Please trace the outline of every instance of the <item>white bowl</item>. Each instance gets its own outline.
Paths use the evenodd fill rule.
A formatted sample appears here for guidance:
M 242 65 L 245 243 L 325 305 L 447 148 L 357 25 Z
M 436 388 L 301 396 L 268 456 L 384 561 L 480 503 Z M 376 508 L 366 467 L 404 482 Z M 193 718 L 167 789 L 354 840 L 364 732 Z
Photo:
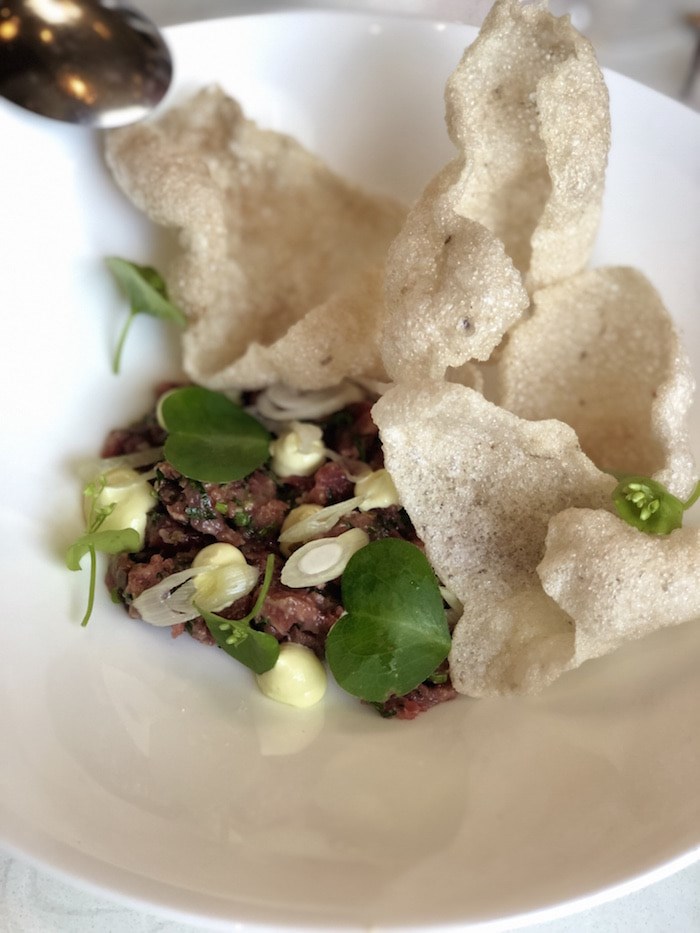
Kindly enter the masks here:
M 386 720 L 335 690 L 324 706 L 301 712 L 279 706 L 257 693 L 250 676 L 221 653 L 127 619 L 102 591 L 89 628 L 79 628 L 86 580 L 65 570 L 61 555 L 80 529 L 77 460 L 96 451 L 106 430 L 137 415 L 149 404 L 152 384 L 177 370 L 176 345 L 159 323 L 137 320 L 120 377 L 111 376 L 108 357 L 124 310 L 101 262 L 108 253 L 159 263 L 160 242 L 115 189 L 101 162 L 99 141 L 85 131 L 44 121 L 4 104 L 0 107 L 3 245 L 0 296 L 3 318 L 0 365 L 3 393 L 2 517 L 3 635 L 0 657 L 0 842 L 71 879 L 132 903 L 214 925 L 347 929 L 464 926 L 492 920 L 491 929 L 551 917 L 609 898 L 698 858 L 700 841 L 700 625 L 671 629 L 566 676 L 539 698 L 487 701 L 456 700 L 409 723 Z M 443 126 L 442 87 L 474 32 L 466 27 L 346 14 L 292 13 L 200 23 L 171 29 L 180 92 L 215 80 L 241 99 L 248 113 L 270 127 L 291 131 L 339 170 L 371 187 L 411 199 L 451 152 Z M 615 74 L 609 76 L 614 134 L 603 220 L 593 262 L 636 265 L 649 275 L 684 330 L 696 372 L 700 372 L 700 117 Z

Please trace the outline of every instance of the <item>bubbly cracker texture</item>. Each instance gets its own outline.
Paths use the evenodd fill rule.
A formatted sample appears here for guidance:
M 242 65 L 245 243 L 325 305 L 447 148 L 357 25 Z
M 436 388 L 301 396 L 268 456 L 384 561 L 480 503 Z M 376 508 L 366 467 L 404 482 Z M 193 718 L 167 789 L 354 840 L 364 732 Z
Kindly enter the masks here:
M 546 553 L 537 570 L 545 590 L 575 621 L 575 647 L 573 665 L 607 654 L 628 640 L 640 638 L 658 629 L 697 619 L 700 615 L 700 528 L 684 527 L 662 536 L 644 534 L 610 513 L 585 509 L 570 509 L 552 518 L 546 541 Z
M 499 240 L 482 225 L 455 214 L 452 203 L 454 168 L 449 166 L 431 184 L 410 214 L 401 232 L 390 249 L 386 269 L 386 315 L 381 344 L 382 358 L 388 374 L 395 380 L 419 378 L 441 379 L 449 367 L 458 368 L 471 360 L 487 360 L 509 328 L 529 305 L 529 299 L 518 274 Z
M 591 270 L 534 294 L 532 315 L 513 329 L 499 359 L 500 404 L 521 417 L 533 420 L 555 418 L 573 426 L 583 449 L 600 469 L 653 476 L 683 500 L 691 493 L 697 479 L 688 426 L 688 413 L 694 397 L 695 385 L 690 363 L 673 323 L 657 292 L 642 273 L 628 267 Z
M 548 12 L 546 0 L 523 5 L 517 0 L 498 0 L 485 20 L 476 41 L 467 49 L 446 87 L 447 125 L 452 139 L 459 151 L 459 176 L 453 187 L 452 200 L 456 214 L 481 222 L 500 238 L 531 291 L 581 271 L 589 257 L 599 223 L 610 138 L 609 100 L 605 83 L 591 44 L 572 27 L 567 17 L 555 18 Z
M 184 368 L 194 381 L 214 389 L 260 388 L 281 380 L 293 386 L 314 389 L 332 385 L 351 375 L 384 376 L 377 348 L 385 254 L 404 217 L 404 209 L 390 200 L 367 195 L 338 177 L 289 136 L 261 129 L 245 118 L 239 105 L 216 87 L 206 89 L 156 122 L 113 131 L 107 135 L 106 156 L 116 180 L 137 207 L 158 224 L 178 231 L 176 255 L 165 275 L 171 297 L 186 312 L 189 323 L 183 339 Z
M 439 579 L 462 601 L 465 610 L 455 629 L 450 657 L 451 678 L 457 690 L 475 697 L 537 690 L 555 678 L 570 663 L 573 646 L 571 620 L 543 591 L 535 570 L 543 555 L 549 518 L 568 507 L 610 508 L 615 479 L 599 471 L 582 452 L 572 429 L 557 421 L 527 422 L 485 400 L 480 394 L 464 386 L 438 382 L 394 386 L 374 405 L 373 416 L 379 427 L 387 466 Z
M 552 18 L 543 1 L 523 6 L 516 0 L 497 0 L 474 43 L 466 51 L 446 87 L 447 130 L 459 153 L 426 187 L 389 252 L 386 271 L 386 320 L 382 335 L 382 358 L 389 375 L 397 381 L 418 373 L 429 379 L 443 378 L 447 367 L 457 367 L 470 360 L 486 360 L 528 306 L 528 292 L 579 272 L 587 262 L 599 222 L 610 137 L 607 89 L 590 44 L 572 28 L 567 18 Z

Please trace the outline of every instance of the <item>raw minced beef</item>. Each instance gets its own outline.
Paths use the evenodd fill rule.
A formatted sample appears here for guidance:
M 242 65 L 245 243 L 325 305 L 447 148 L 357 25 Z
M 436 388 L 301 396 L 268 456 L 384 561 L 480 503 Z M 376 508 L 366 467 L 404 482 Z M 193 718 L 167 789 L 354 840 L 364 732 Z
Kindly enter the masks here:
M 309 477 L 294 476 L 281 479 L 264 467 L 256 470 L 243 480 L 220 484 L 198 482 L 185 477 L 163 459 L 155 465 L 152 484 L 157 503 L 148 516 L 144 548 L 135 554 L 117 554 L 110 559 L 106 581 L 113 596 L 123 602 L 132 616 L 139 617 L 132 603 L 141 593 L 171 574 L 189 567 L 200 549 L 219 541 L 238 546 L 249 564 L 258 568 L 262 582 L 268 554 L 276 555 L 272 582 L 254 626 L 280 640 L 304 644 L 322 658 L 327 632 L 343 613 L 339 580 L 308 588 L 289 588 L 279 580 L 285 560 L 277 539 L 286 516 L 292 508 L 307 502 L 325 506 L 347 499 L 354 495 L 354 485 L 341 465 L 329 459 Z M 370 416 L 370 401 L 353 403 L 321 423 L 325 445 L 344 457 L 365 462 L 374 470 L 382 468 L 383 460 L 378 431 Z M 422 547 L 406 512 L 397 505 L 365 512 L 355 511 L 343 517 L 327 535 L 333 537 L 355 526 L 363 529 L 371 540 L 397 536 Z M 390 697 L 384 704 L 375 704 L 382 715 L 410 719 L 432 706 L 456 696 L 446 672 L 437 682 L 427 681 L 404 697 Z M 110 432 L 101 455 L 113 457 L 162 446 L 166 436 L 152 411 L 136 424 Z M 171 626 L 173 637 L 187 632 L 202 643 L 215 644 L 205 623 L 201 618 Z M 218 614 L 234 620 L 250 613 L 257 596 L 259 586 Z

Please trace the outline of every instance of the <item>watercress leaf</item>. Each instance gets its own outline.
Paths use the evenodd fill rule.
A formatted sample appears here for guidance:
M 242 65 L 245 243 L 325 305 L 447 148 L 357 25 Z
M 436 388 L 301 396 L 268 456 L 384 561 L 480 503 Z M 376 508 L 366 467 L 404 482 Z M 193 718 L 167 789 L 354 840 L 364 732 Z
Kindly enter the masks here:
M 139 550 L 140 544 L 140 535 L 134 528 L 127 529 L 94 531 L 81 535 L 69 548 L 66 555 L 66 564 L 68 569 L 76 571 L 81 569 L 81 560 L 92 548 L 96 551 L 109 554 L 125 552 L 131 553 Z
M 619 482 L 613 493 L 613 501 L 618 515 L 624 520 L 645 533 L 654 534 L 667 534 L 682 526 L 683 513 L 687 505 L 673 495 L 661 484 L 647 477 L 636 475 L 617 476 Z
M 279 643 L 272 635 L 252 629 L 246 621 L 228 620 L 216 614 L 203 610 L 197 607 L 217 645 L 228 654 L 258 675 L 271 669 L 275 664 L 279 655 Z
M 158 272 L 152 267 L 139 265 L 117 257 L 108 257 L 105 261 L 127 299 L 134 313 L 143 313 L 184 326 L 186 322 L 186 318 L 182 310 L 169 301 L 164 281 Z
M 269 459 L 270 434 L 258 421 L 224 395 L 197 386 L 190 386 L 170 392 L 163 400 L 161 411 L 163 420 L 169 433 L 164 446 L 165 457 L 176 469 L 189 478 L 204 482 L 223 483 L 242 479 Z
M 186 318 L 182 310 L 169 301 L 164 281 L 157 271 L 149 266 L 142 266 L 117 257 L 108 257 L 105 261 L 129 303 L 130 311 L 118 339 L 113 360 L 113 372 L 119 372 L 122 352 L 127 334 L 136 315 L 143 313 L 174 323 L 180 326 L 185 326 Z
M 452 642 L 436 577 L 428 561 L 419 549 L 406 541 L 391 538 L 372 542 L 354 554 L 344 571 L 341 583 L 343 605 L 346 612 L 330 630 L 326 644 L 326 656 L 333 675 L 342 688 L 354 695 L 371 702 L 382 702 L 392 695 L 405 695 L 431 675 L 448 654 Z

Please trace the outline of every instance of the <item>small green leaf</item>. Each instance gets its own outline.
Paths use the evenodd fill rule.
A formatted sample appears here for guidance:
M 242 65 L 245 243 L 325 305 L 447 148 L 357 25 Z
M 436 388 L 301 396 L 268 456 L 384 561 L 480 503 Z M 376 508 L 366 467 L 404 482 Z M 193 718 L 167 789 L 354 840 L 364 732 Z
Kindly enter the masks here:
M 392 695 L 403 696 L 431 675 L 447 656 L 452 642 L 436 577 L 427 559 L 417 547 L 400 539 L 387 538 L 369 544 L 354 554 L 342 576 L 342 599 L 346 612 L 330 630 L 326 644 L 326 655 L 331 671 L 341 687 L 350 693 L 371 702 L 382 702 Z
M 263 582 L 251 612 L 240 620 L 229 620 L 217 614 L 202 610 L 199 606 L 195 607 L 200 613 L 217 645 L 228 654 L 257 674 L 270 670 L 275 664 L 279 655 L 279 643 L 272 635 L 253 629 L 249 624 L 259 613 L 271 585 L 275 562 L 274 555 L 270 554 L 267 559 Z
M 667 534 L 682 526 L 683 514 L 691 501 L 684 503 L 672 494 L 661 484 L 647 477 L 635 475 L 627 475 L 617 478 L 620 480 L 612 495 L 614 504 L 618 514 L 621 518 L 641 531 L 651 534 Z
M 127 299 L 130 306 L 129 314 L 118 339 L 113 360 L 113 372 L 119 373 L 122 353 L 127 334 L 136 315 L 143 313 L 172 322 L 180 326 L 185 326 L 186 318 L 183 312 L 169 301 L 164 281 L 157 271 L 149 266 L 141 266 L 118 257 L 109 257 L 105 261 Z
M 135 529 L 129 528 L 128 529 L 97 531 L 85 533 L 78 538 L 68 550 L 66 556 L 66 564 L 69 570 L 77 571 L 81 569 L 81 560 L 93 547 L 95 551 L 110 554 L 125 552 L 131 553 L 139 550 L 140 544 L 140 535 Z
M 106 530 L 102 531 L 96 530 L 105 518 L 100 514 L 91 524 L 91 530 L 79 537 L 68 550 L 66 556 L 66 566 L 73 571 L 80 570 L 82 558 L 88 553 L 90 559 L 89 566 L 89 578 L 87 606 L 81 624 L 84 628 L 87 625 L 92 613 L 94 603 L 97 568 L 96 551 L 112 554 L 137 551 L 140 546 L 140 534 L 134 529 Z
M 276 662 L 279 654 L 279 644 L 274 636 L 251 628 L 249 624 L 239 621 L 227 620 L 216 614 L 200 609 L 202 617 L 217 645 L 228 654 L 257 674 L 270 670 Z
M 270 434 L 258 421 L 222 394 L 198 387 L 192 386 L 172 391 L 162 402 L 162 417 L 169 433 L 164 446 L 165 457 L 178 471 L 189 478 L 203 482 L 224 483 L 242 479 L 266 462 L 269 457 Z

